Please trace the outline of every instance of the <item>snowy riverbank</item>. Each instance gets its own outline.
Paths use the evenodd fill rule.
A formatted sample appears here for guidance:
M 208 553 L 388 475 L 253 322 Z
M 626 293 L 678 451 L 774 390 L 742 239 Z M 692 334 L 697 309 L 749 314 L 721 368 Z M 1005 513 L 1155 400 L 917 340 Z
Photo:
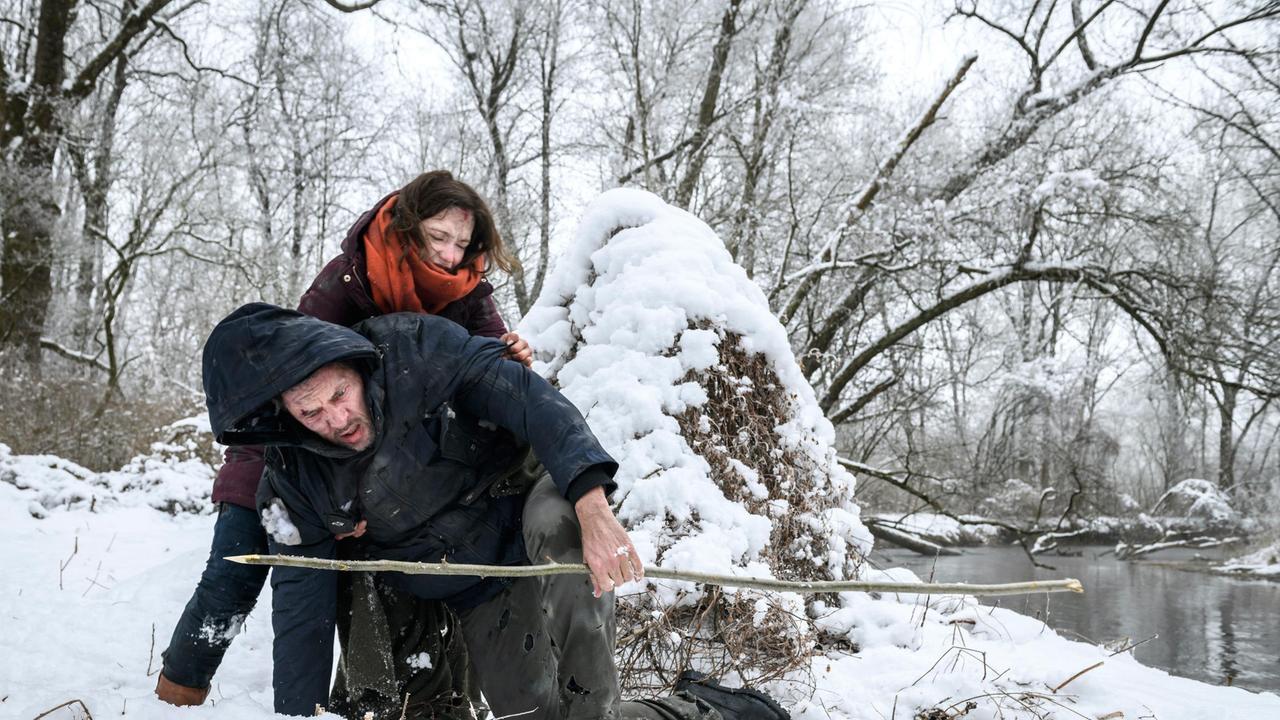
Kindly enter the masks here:
M 1222 573 L 1280 580 L 1280 539 L 1265 547 L 1229 560 L 1217 566 L 1216 570 Z
M 163 452 L 111 473 L 92 473 L 53 457 L 14 456 L 0 445 L 0 570 L 6 578 L 0 597 L 0 655 L 11 660 L 0 665 L 0 718 L 32 718 L 62 703 L 79 699 L 94 717 L 267 719 L 271 714 L 269 596 L 265 595 L 230 651 L 205 708 L 178 710 L 158 703 L 151 694 L 161 649 L 202 568 L 214 517 L 194 489 L 208 486 L 208 466 Z M 815 620 L 824 630 L 844 637 L 859 650 L 818 654 L 808 668 L 768 687 L 800 720 L 908 718 L 930 708 L 950 709 L 951 716 L 970 701 L 977 705 L 966 717 L 1157 718 L 1161 720 L 1280 716 L 1280 697 L 1194 682 L 1139 665 L 1127 655 L 1111 656 L 1104 648 L 1063 640 L 1038 621 L 1005 610 L 980 607 L 970 598 L 872 597 L 846 593 L 842 606 Z M 193 499 L 192 512 L 166 513 L 171 498 Z M 63 720 L 84 717 L 76 705 L 49 716 Z M 1071 680 L 1075 674 L 1101 661 L 1101 665 Z M 888 573 L 908 580 L 905 570 Z

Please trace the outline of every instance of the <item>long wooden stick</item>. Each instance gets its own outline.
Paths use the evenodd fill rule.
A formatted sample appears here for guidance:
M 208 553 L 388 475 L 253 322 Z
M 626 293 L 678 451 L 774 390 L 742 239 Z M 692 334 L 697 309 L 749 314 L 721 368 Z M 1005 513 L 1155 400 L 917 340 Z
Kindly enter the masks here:
M 855 581 L 788 581 L 776 579 L 679 571 L 655 567 L 645 567 L 644 574 L 648 578 L 688 581 L 715 585 L 781 591 L 805 594 L 852 591 L 861 592 L 897 592 L 929 595 L 954 594 L 981 596 L 996 596 L 1051 592 L 1085 592 L 1078 579 L 1068 579 L 985 585 L 962 583 L 910 583 Z M 336 571 L 397 572 L 408 574 L 498 577 L 523 577 L 565 574 L 589 574 L 586 564 L 560 563 L 523 566 L 502 566 L 444 563 L 425 563 L 384 560 L 333 560 L 307 557 L 251 554 L 225 557 L 226 560 L 243 564 L 294 567 Z

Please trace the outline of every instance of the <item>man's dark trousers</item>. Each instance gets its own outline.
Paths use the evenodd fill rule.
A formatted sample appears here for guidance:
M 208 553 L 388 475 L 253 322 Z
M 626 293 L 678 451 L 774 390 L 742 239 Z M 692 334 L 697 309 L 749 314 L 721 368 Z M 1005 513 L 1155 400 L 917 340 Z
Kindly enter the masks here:
M 590 578 L 576 573 L 518 579 L 495 598 L 458 614 L 481 688 L 495 717 L 520 714 L 520 720 L 553 720 L 622 719 L 667 720 L 671 718 L 640 702 L 620 702 L 619 678 L 614 660 L 615 625 L 613 593 L 595 599 Z M 548 475 L 544 475 L 530 491 L 523 514 L 524 539 L 530 560 L 534 563 L 583 563 L 580 528 L 573 508 L 559 493 Z M 684 699 L 674 697 L 663 700 L 683 718 L 719 719 L 719 714 Z

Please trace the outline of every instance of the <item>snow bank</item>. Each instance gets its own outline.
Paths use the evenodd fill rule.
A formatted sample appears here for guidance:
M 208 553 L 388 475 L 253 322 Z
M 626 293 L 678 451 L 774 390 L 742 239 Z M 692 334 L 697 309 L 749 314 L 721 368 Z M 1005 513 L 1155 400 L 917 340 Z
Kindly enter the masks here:
M 1218 570 L 1231 574 L 1245 575 L 1280 579 L 1280 539 L 1256 551 L 1228 561 L 1218 566 Z
M 980 605 L 971 597 L 874 596 L 860 593 L 843 593 L 838 608 L 821 608 L 818 621 L 828 633 L 842 638 L 858 649 L 856 653 L 833 652 L 815 657 L 807 669 L 769 687 L 789 707 L 794 720 L 914 718 L 930 720 L 961 717 L 1003 719 L 1156 718 L 1163 720 L 1202 720 L 1206 718 L 1276 717 L 1280 710 L 1280 696 L 1196 682 L 1141 665 L 1128 653 L 1115 654 L 1105 647 L 1064 640 L 1043 623 L 1008 610 Z M 879 574 L 869 570 L 868 579 L 914 581 L 917 577 L 902 568 Z
M 269 587 L 229 651 L 206 707 L 179 710 L 155 700 L 153 693 L 162 652 L 206 562 L 214 519 L 208 499 L 213 473 L 207 464 L 186 456 L 193 453 L 184 441 L 158 444 L 152 454 L 136 458 L 120 470 L 97 474 L 58 457 L 16 455 L 0 444 L 0 548 L 0 658 L 0 717 L 28 720 L 69 701 L 80 700 L 88 715 L 75 704 L 46 716 L 52 720 L 117 717 L 139 720 L 162 720 L 176 717 L 251 720 L 272 718 L 270 600 Z
M 1001 531 L 999 527 L 989 524 L 963 524 L 953 517 L 927 512 L 904 513 L 880 513 L 875 516 L 878 520 L 892 527 L 944 545 L 968 545 L 994 542 L 999 536 Z
M 215 470 L 200 456 L 207 455 L 210 442 L 207 419 L 190 418 L 161 429 L 169 440 L 152 444 L 150 453 L 136 457 L 119 470 L 98 473 L 58 457 L 46 455 L 14 455 L 8 445 L 0 444 L 0 484 L 9 484 L 20 490 L 24 508 L 34 517 L 43 517 L 51 510 L 58 508 L 85 508 L 90 510 L 121 505 L 130 507 L 145 506 L 171 513 L 211 513 L 210 492 Z
M 1151 514 L 1161 512 L 1166 515 L 1202 520 L 1216 524 L 1238 523 L 1239 514 L 1230 504 L 1230 498 L 1212 482 L 1202 479 L 1186 479 L 1178 483 L 1165 492 L 1154 505 Z

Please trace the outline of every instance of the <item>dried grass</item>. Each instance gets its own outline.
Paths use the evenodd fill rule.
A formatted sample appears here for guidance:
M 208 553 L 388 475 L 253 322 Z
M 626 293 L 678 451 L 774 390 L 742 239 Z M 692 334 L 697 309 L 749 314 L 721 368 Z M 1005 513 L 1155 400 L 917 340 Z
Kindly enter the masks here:
M 165 422 L 191 415 L 200 410 L 188 398 L 139 392 L 126 399 L 113 395 L 103 404 L 104 388 L 98 381 L 48 372 L 42 381 L 27 383 L 21 378 L 14 380 L 18 392 L 0 395 L 0 416 L 6 420 L 0 424 L 0 443 L 8 444 L 14 454 L 50 454 L 67 459 L 94 471 L 116 470 L 133 457 L 149 452 L 152 442 L 172 440 L 157 430 Z M 207 455 L 213 450 L 207 438 L 197 438 Z

